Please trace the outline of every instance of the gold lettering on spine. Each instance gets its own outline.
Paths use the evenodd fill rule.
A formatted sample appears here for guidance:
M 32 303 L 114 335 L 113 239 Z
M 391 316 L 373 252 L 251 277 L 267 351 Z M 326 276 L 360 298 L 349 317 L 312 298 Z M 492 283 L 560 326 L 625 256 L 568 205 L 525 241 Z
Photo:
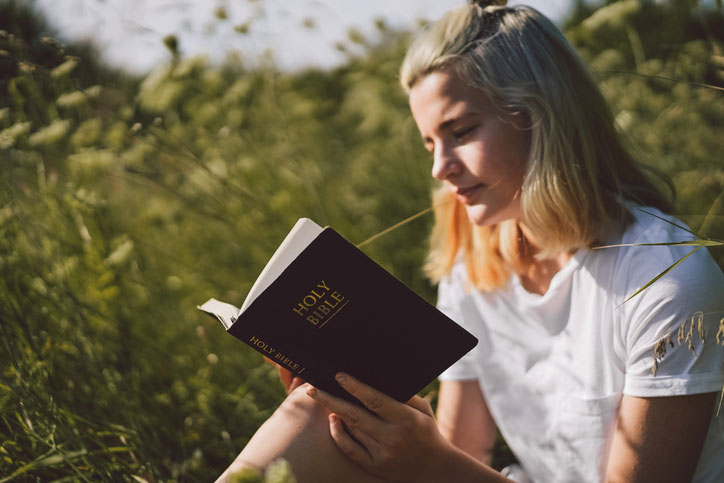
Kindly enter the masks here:
M 301 374 L 306 368 L 301 365 L 287 356 L 277 351 L 267 343 L 255 336 L 250 336 L 249 342 L 267 355 L 267 357 L 271 359 L 278 364 L 287 369 L 297 372 L 297 374 Z
M 274 354 L 276 350 L 268 344 L 262 340 L 255 336 L 251 336 L 249 341 L 252 345 L 256 347 L 262 352 L 270 356 Z
M 300 364 L 285 355 L 281 353 L 277 352 L 274 358 L 275 362 L 283 367 L 292 371 L 295 371 L 299 373 L 303 372 L 305 368 L 300 366 Z

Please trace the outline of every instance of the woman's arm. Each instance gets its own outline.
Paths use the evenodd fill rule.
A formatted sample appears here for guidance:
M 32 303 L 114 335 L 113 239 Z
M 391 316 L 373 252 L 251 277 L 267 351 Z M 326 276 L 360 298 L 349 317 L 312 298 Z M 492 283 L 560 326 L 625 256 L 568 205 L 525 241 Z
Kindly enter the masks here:
M 495 423 L 489 411 L 477 380 L 467 380 L 463 381 L 441 381 L 437 412 L 437 425 L 442 435 L 449 441 L 479 461 L 489 465 L 492 460 L 492 453 L 497 434 Z
M 696 468 L 710 422 L 717 393 L 707 393 L 682 396 L 642 398 L 623 395 L 616 423 L 606 474 L 606 482 L 639 482 L 662 481 L 682 482 L 691 480 Z

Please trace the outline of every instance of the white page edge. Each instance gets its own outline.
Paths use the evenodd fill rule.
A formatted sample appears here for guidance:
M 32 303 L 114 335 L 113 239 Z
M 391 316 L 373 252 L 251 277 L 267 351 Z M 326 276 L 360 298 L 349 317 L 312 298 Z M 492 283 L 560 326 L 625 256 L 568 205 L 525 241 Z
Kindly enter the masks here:
M 281 274 L 324 229 L 309 218 L 300 218 L 282 242 L 268 262 L 254 283 L 237 314 L 240 314 L 267 288 L 278 278 Z

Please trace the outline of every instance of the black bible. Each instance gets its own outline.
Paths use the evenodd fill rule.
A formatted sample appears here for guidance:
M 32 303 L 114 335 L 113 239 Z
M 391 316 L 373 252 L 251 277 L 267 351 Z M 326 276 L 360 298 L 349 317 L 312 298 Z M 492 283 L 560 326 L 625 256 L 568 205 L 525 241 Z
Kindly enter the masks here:
M 333 378 L 336 373 L 345 372 L 401 402 L 407 401 L 477 344 L 477 339 L 406 286 L 331 228 L 322 228 L 311 220 L 303 218 L 298 221 L 265 268 L 241 308 L 211 299 L 198 308 L 219 319 L 229 333 L 303 380 L 334 395 L 356 402 Z

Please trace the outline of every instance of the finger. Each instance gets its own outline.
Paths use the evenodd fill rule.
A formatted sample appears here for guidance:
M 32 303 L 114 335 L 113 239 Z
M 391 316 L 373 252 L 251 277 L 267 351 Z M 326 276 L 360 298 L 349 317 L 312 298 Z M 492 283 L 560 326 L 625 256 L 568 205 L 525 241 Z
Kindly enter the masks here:
M 290 386 L 291 386 L 293 380 L 293 376 L 290 371 L 287 370 L 280 366 L 277 367 L 279 377 L 287 392 L 287 393 L 291 392 Z
M 360 442 L 357 437 L 352 438 L 344 426 L 341 419 L 334 413 L 329 414 L 330 433 L 338 448 L 351 459 L 362 466 L 366 466 L 372 463 L 372 458 L 369 451 Z
M 363 405 L 386 421 L 392 421 L 404 417 L 405 411 L 404 405 L 383 393 L 363 383 L 349 375 L 344 373 L 339 373 L 334 377 L 340 385 L 349 393 L 361 402 Z
M 307 394 L 328 411 L 335 414 L 344 421 L 345 425 L 352 430 L 358 430 L 365 433 L 376 440 L 382 437 L 385 433 L 387 424 L 375 415 L 364 409 L 356 405 L 310 386 L 307 390 Z
M 364 448 L 370 455 L 374 459 L 375 454 L 379 453 L 380 443 L 371 436 L 356 427 L 346 425 L 342 419 L 342 426 L 349 436 Z M 336 413 L 329 413 L 334 418 L 330 418 L 330 425 L 334 419 L 338 420 L 341 419 Z
M 406 402 L 407 405 L 421 412 L 430 417 L 434 417 L 434 411 L 433 411 L 429 401 L 429 400 L 416 395 Z
M 295 376 L 292 380 L 288 390 L 288 393 L 290 393 L 303 384 L 305 382 L 300 378 Z

